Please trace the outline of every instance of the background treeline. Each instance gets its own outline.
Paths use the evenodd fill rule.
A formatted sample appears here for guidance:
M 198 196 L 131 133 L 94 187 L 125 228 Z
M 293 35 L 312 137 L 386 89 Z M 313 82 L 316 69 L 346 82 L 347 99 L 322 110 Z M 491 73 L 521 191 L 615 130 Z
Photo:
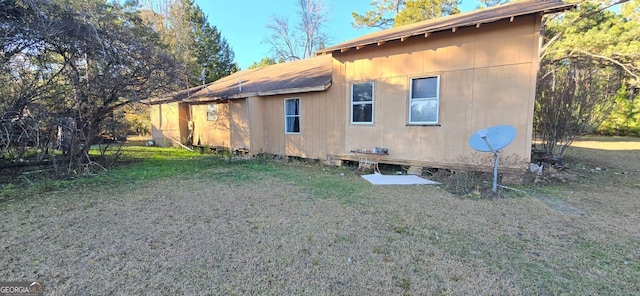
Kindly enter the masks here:
M 624 84 L 616 95 L 613 102 L 613 106 L 611 112 L 605 121 L 600 125 L 596 131 L 597 133 L 606 135 L 625 136 L 631 136 L 640 137 L 640 90 L 636 88 L 630 88 Z

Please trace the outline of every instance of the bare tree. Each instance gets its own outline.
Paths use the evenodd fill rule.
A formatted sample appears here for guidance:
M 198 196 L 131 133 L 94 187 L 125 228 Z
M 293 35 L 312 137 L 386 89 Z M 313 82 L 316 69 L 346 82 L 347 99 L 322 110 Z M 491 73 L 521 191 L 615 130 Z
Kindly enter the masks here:
M 591 133 L 609 116 L 616 95 L 627 86 L 633 88 L 637 87 L 640 74 L 640 49 L 637 42 L 640 38 L 640 31 L 630 28 L 638 28 L 638 15 L 637 4 L 626 1 L 599 1 L 583 2 L 577 9 L 567 12 L 561 17 L 547 18 L 542 35 L 544 42 L 541 48 L 541 65 L 538 78 L 534 127 L 538 136 L 542 143 L 542 149 L 547 157 L 562 157 L 566 149 L 577 137 Z M 620 14 L 608 9 L 615 5 L 621 5 Z
M 296 4 L 298 7 L 297 15 L 300 19 L 295 27 L 290 26 L 288 18 L 280 16 L 273 16 L 272 21 L 266 27 L 271 31 L 271 35 L 264 41 L 271 46 L 272 53 L 276 60 L 281 61 L 288 61 L 302 59 L 312 56 L 315 51 L 323 48 L 326 44 L 328 38 L 327 34 L 323 32 L 323 27 L 328 20 L 327 12 L 325 7 L 320 0 L 298 0 Z
M 542 149 L 547 156 L 557 158 L 563 156 L 566 148 L 570 146 L 576 137 L 592 133 L 604 120 L 610 112 L 613 103 L 613 99 L 620 88 L 624 73 L 618 68 L 605 65 L 589 59 L 565 59 L 555 62 L 543 62 L 541 74 L 538 78 L 537 98 L 534 123 L 538 136 L 542 143 Z

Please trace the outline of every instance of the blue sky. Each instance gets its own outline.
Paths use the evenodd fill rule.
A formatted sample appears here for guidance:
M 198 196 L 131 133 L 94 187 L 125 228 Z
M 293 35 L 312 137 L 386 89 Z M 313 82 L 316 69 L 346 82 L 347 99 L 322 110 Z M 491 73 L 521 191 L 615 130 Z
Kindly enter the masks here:
M 210 24 L 217 27 L 228 42 L 235 54 L 236 60 L 242 69 L 246 69 L 251 64 L 260 60 L 264 57 L 270 56 L 268 45 L 264 44 L 264 40 L 270 33 L 266 27 L 274 15 L 289 17 L 290 24 L 297 22 L 296 9 L 296 0 L 196 0 L 196 2 L 208 17 Z M 329 21 L 325 29 L 330 38 L 328 46 L 340 43 L 373 31 L 373 29 L 354 29 L 351 25 L 353 11 L 363 13 L 370 9 L 370 0 L 323 0 L 324 5 L 329 7 Z M 477 0 L 463 0 L 461 11 L 473 11 L 477 5 Z

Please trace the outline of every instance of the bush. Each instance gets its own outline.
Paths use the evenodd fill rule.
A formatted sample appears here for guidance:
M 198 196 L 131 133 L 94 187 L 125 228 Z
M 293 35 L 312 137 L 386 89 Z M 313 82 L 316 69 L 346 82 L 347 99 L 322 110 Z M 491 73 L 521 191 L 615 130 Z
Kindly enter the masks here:
M 600 126 L 597 131 L 597 133 L 605 135 L 628 136 L 640 136 L 640 95 L 636 95 L 634 100 L 627 89 L 623 88 L 616 97 L 613 109 L 610 115 Z
M 437 181 L 443 183 L 446 190 L 453 194 L 464 196 L 473 195 L 480 195 L 488 189 L 490 190 L 492 185 L 492 173 L 475 171 L 453 170 L 439 169 L 433 173 L 432 178 Z

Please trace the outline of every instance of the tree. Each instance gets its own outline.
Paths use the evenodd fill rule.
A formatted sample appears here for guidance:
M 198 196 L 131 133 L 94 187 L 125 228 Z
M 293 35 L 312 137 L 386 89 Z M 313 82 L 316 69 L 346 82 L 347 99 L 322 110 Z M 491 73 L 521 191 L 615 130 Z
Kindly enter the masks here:
M 211 26 L 208 21 L 206 16 L 199 7 L 191 2 L 190 17 L 190 25 L 193 36 L 193 54 L 195 58 L 196 65 L 201 67 L 200 73 L 197 66 L 195 72 L 199 74 L 198 78 L 201 83 L 208 83 L 229 75 L 240 70 L 238 65 L 235 61 L 235 55 L 226 40 L 220 33 L 215 26 Z
M 276 63 L 278 62 L 274 59 L 267 57 L 263 57 L 259 62 L 255 62 L 248 67 L 248 69 L 258 68 L 266 66 L 278 64 Z
M 125 106 L 120 110 L 123 114 L 127 129 L 126 133 L 129 135 L 149 135 L 151 131 L 151 121 L 149 115 L 150 105 L 137 102 L 134 102 Z
M 622 5 L 620 14 L 608 9 L 612 3 L 583 2 L 576 10 L 565 13 L 562 17 L 547 20 L 543 34 L 544 42 L 541 53 L 541 65 L 538 77 L 537 97 L 534 121 L 534 127 L 542 142 L 542 147 L 548 156 L 562 157 L 566 149 L 576 137 L 593 132 L 608 116 L 613 105 L 614 98 L 626 87 L 637 88 L 640 71 L 640 25 L 638 21 L 637 3 L 627 3 Z
M 542 148 L 547 156 L 562 157 L 567 147 L 579 136 L 591 133 L 606 119 L 612 107 L 613 99 L 620 87 L 624 75 L 619 69 L 602 64 L 590 59 L 573 59 L 569 61 L 565 60 L 554 63 L 546 62 L 542 68 L 545 74 L 538 77 L 538 83 L 536 107 L 534 119 L 534 126 L 542 142 Z
M 383 29 L 395 26 L 399 26 L 426 20 L 448 15 L 455 14 L 460 12 L 459 6 L 462 0 L 383 0 L 369 3 L 376 8 L 365 12 L 365 14 L 352 13 L 353 20 L 352 24 L 355 28 L 368 27 L 375 27 Z
M 106 132 L 106 126 L 115 116 L 114 112 L 123 106 L 147 97 L 174 89 L 175 76 L 181 72 L 173 66 L 176 61 L 161 48 L 158 36 L 145 25 L 135 12 L 128 11 L 119 5 L 100 0 L 88 1 L 74 1 L 16 0 L 11 3 L 0 2 L 0 27 L 22 28 L 4 33 L 1 40 L 2 64 L 0 92 L 5 103 L 0 105 L 0 123 L 7 133 L 2 134 L 3 149 L 0 154 L 4 156 L 6 151 L 19 151 L 27 147 L 40 154 L 40 158 L 49 157 L 59 173 L 73 173 L 78 166 L 93 163 L 87 152 L 92 143 Z M 56 148 L 62 148 L 65 156 L 61 159 L 51 152 Z M 67 164 L 64 170 L 59 165 L 62 159 Z M 28 137 L 29 143 L 17 141 Z M 19 153 L 8 153 L 17 157 Z
M 429 0 L 407 0 L 404 9 L 400 11 L 394 20 L 394 26 L 399 26 L 436 18 L 443 16 L 460 13 L 458 6 L 461 2 L 461 0 L 441 0 L 437 1 Z
M 297 0 L 298 12 L 299 21 L 295 27 L 291 27 L 287 18 L 280 16 L 274 16 L 267 27 L 272 33 L 265 41 L 271 48 L 272 54 L 276 60 L 289 61 L 303 59 L 312 56 L 316 51 L 325 47 L 328 38 L 326 33 L 323 32 L 323 26 L 328 20 L 327 11 L 320 0 Z
M 401 10 L 403 8 L 405 0 L 383 0 L 381 1 L 372 1 L 369 6 L 375 6 L 375 10 L 370 10 L 361 15 L 356 12 L 352 12 L 352 16 L 353 20 L 352 25 L 355 28 L 370 27 L 384 29 L 392 27 L 394 23 L 395 18 Z
M 183 68 L 185 73 L 183 80 L 185 87 L 195 86 L 204 83 L 208 83 L 238 71 L 239 67 L 235 61 L 234 53 L 225 39 L 215 26 L 211 26 L 206 16 L 197 4 L 192 0 L 145 0 L 141 6 L 140 11 L 144 19 L 161 35 L 163 40 Z
M 500 5 L 509 3 L 511 1 L 507 0 L 479 0 L 479 3 L 476 9 L 480 9 L 492 7 Z
M 612 112 L 609 116 L 598 128 L 598 133 L 613 135 L 640 136 L 640 94 L 633 88 L 623 85 L 622 89 L 616 96 Z

